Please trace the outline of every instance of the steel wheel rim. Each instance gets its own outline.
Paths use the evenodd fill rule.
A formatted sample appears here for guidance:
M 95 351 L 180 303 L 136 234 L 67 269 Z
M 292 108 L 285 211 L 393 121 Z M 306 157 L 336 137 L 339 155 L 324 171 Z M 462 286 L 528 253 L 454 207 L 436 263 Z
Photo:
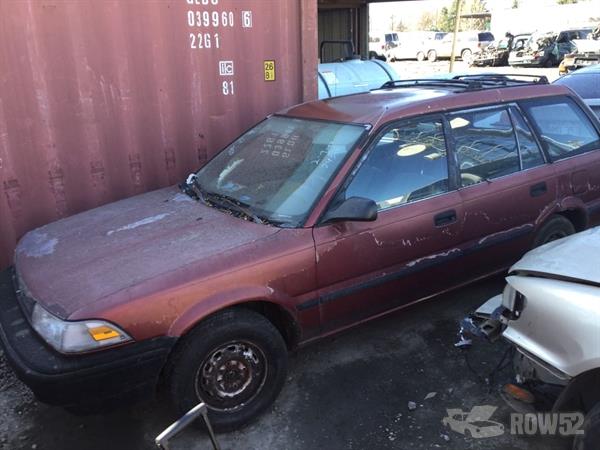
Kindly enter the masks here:
M 261 392 L 264 386 L 268 370 L 264 352 L 256 345 L 247 341 L 231 341 L 214 348 L 201 363 L 195 377 L 195 388 L 197 396 L 201 401 L 205 402 L 210 409 L 231 412 L 239 409 L 252 400 Z

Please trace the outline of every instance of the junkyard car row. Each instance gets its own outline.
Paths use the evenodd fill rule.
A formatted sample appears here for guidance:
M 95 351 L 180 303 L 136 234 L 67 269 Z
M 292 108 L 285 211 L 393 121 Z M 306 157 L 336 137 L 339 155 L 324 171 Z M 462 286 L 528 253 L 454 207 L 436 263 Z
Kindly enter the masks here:
M 475 66 L 553 67 L 560 65 L 560 73 L 563 74 L 586 66 L 600 63 L 600 27 L 582 27 L 551 31 L 536 31 L 514 35 L 508 32 L 501 39 L 486 31 L 464 31 L 457 34 L 455 48 L 456 57 Z M 392 61 L 404 59 L 412 59 L 434 61 L 438 59 L 451 57 L 453 39 L 453 33 L 402 32 L 404 33 L 387 33 L 385 38 L 373 37 L 373 55 Z

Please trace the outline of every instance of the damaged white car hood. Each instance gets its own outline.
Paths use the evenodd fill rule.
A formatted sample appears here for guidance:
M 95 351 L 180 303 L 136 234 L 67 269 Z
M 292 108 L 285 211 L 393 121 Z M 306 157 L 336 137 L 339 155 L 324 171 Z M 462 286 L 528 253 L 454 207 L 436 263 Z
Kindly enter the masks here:
M 509 272 L 524 272 L 543 273 L 560 277 L 600 284 L 600 227 L 596 227 L 544 245 L 527 253 L 522 259 L 512 266 Z

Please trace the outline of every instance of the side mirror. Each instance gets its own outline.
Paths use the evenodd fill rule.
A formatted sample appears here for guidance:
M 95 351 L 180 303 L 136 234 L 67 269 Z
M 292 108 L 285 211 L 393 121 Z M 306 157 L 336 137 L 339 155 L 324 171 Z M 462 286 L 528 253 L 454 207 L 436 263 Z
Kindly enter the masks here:
M 373 200 L 360 197 L 352 197 L 347 199 L 336 207 L 336 208 L 327 212 L 320 223 L 328 223 L 344 221 L 374 221 L 377 217 L 377 205 Z

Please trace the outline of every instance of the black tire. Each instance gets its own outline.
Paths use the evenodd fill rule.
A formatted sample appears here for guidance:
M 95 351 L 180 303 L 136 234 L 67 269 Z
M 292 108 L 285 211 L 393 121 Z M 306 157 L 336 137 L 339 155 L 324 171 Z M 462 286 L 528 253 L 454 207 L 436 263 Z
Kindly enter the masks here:
M 472 52 L 470 49 L 463 49 L 461 53 L 461 60 L 464 62 L 470 63 L 471 62 L 473 53 Z
M 380 55 L 373 51 L 370 51 L 369 54 L 369 59 L 376 59 L 385 62 L 387 61 L 387 59 L 385 55 Z
M 253 311 L 237 307 L 219 312 L 207 318 L 191 331 L 176 348 L 167 368 L 166 379 L 168 395 L 180 416 L 202 401 L 208 405 L 210 422 L 217 431 L 228 431 L 241 427 L 254 419 L 271 405 L 283 387 L 287 370 L 287 349 L 283 337 L 268 319 Z
M 426 56 L 424 52 L 422 51 L 420 51 L 416 53 L 416 58 L 418 62 L 423 62 L 426 58 Z
M 534 240 L 533 247 L 534 248 L 538 247 L 552 241 L 574 234 L 576 231 L 572 223 L 564 217 L 560 215 L 554 215 L 540 228 Z
M 600 448 L 600 403 L 598 403 L 587 413 L 582 427 L 583 433 L 576 435 L 573 444 L 573 450 L 596 450 Z
M 551 56 L 547 58 L 543 65 L 545 68 L 549 68 L 553 67 L 557 65 L 555 61 L 554 57 Z
M 434 50 L 429 50 L 427 53 L 427 58 L 429 62 L 435 62 L 437 59 L 437 52 Z

